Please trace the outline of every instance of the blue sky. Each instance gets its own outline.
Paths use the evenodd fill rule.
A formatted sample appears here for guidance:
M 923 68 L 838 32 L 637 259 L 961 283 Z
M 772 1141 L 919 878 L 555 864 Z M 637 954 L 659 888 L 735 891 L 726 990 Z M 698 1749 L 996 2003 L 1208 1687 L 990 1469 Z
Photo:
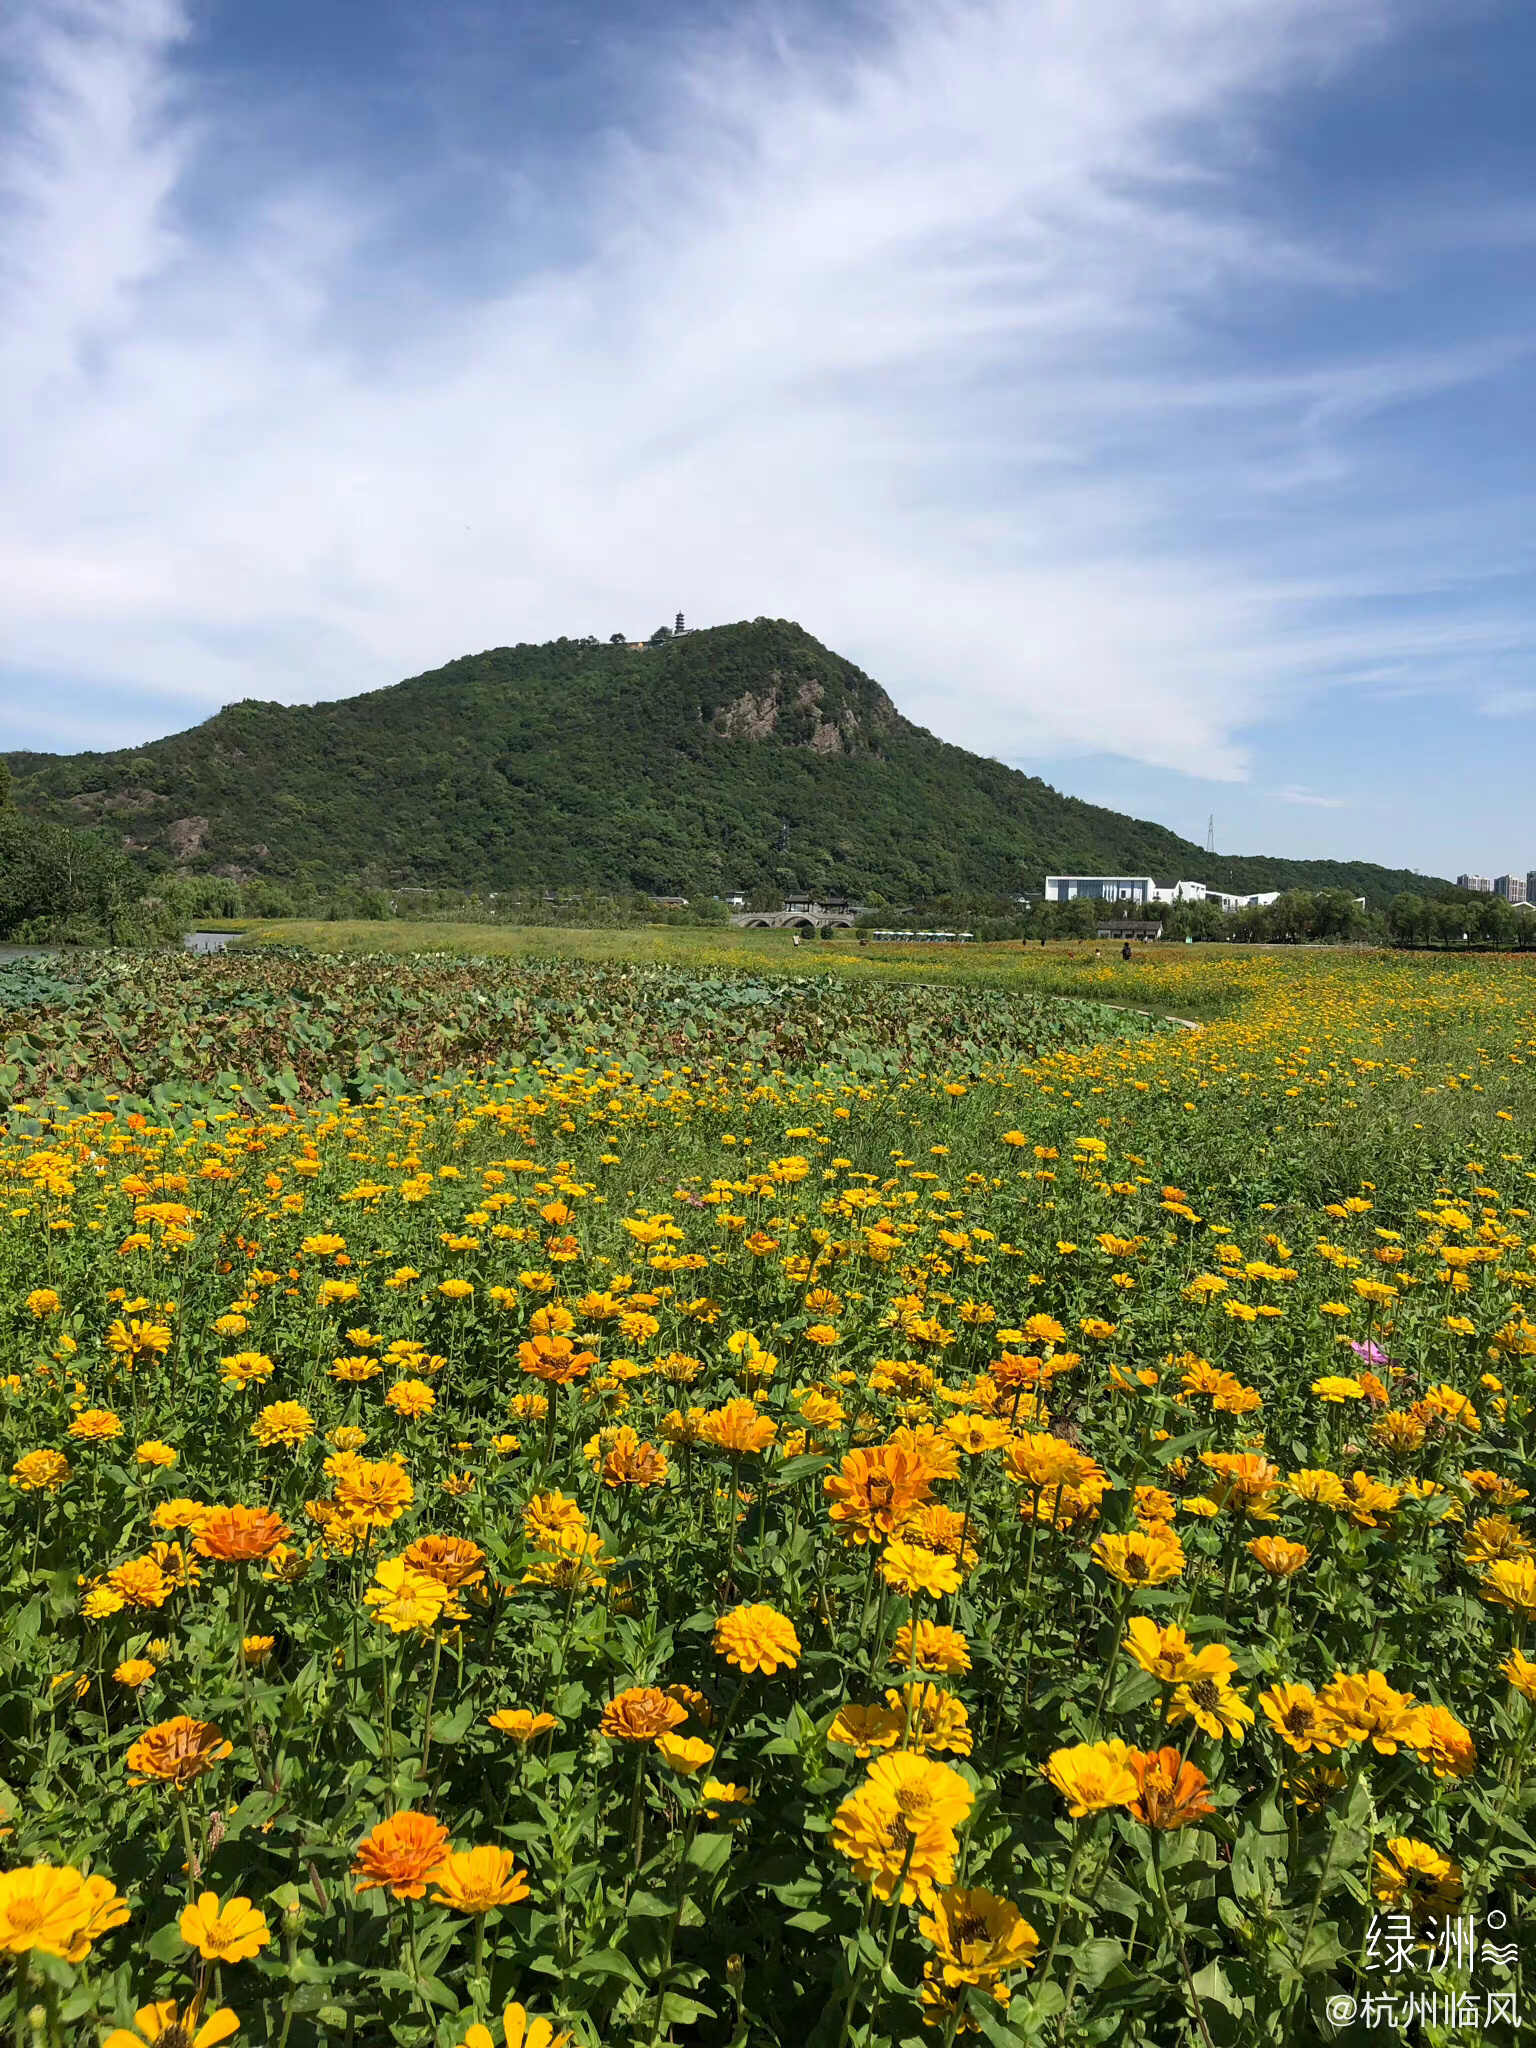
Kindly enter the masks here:
M 940 734 L 1203 841 L 1211 812 L 1222 851 L 1363 856 L 1440 873 L 1535 867 L 1536 536 L 1536 14 L 1512 0 L 935 0 L 863 5 L 707 0 L 10 0 L 0 50 L 0 748 L 131 744 L 192 723 L 229 699 L 351 695 L 490 644 L 764 615 L 794 617 L 882 680 L 907 712 Z

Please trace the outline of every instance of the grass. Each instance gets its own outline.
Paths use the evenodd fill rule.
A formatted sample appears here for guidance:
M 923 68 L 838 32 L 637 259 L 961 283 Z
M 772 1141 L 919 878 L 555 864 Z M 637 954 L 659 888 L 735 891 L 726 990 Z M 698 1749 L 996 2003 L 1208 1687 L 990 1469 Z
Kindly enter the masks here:
M 1277 949 L 1222 945 L 1136 949 L 1128 964 L 1110 942 L 891 945 L 861 944 L 851 938 L 794 945 L 790 933 L 653 926 L 617 929 L 501 926 L 451 922 L 282 920 L 249 923 L 246 936 L 255 943 L 305 946 L 326 953 L 444 953 L 461 956 L 550 958 L 671 965 L 698 970 L 771 970 L 777 974 L 830 974 L 884 982 L 998 988 L 1033 994 L 1123 1003 L 1158 1013 L 1207 1018 L 1230 1014 L 1243 1005 L 1250 969 Z

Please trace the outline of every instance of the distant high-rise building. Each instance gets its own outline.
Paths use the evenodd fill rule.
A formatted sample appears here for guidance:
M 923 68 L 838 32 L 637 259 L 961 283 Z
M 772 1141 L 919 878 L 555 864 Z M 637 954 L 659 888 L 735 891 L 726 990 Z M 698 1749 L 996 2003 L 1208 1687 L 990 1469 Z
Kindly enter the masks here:
M 1526 902 L 1531 903 L 1536 903 L 1536 868 L 1527 873 L 1526 880 Z
M 1494 879 L 1492 891 L 1511 905 L 1525 903 L 1527 894 L 1527 883 L 1525 878 L 1512 874 L 1504 874 Z
M 1457 886 L 1469 891 L 1481 893 L 1490 893 L 1492 888 L 1489 878 L 1471 874 L 1462 874 L 1457 877 Z

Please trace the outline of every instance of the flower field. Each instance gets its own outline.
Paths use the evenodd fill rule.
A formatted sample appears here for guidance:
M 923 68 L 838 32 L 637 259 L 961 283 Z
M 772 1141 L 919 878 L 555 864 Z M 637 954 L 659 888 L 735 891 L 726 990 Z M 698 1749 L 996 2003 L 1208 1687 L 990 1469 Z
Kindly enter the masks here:
M 1529 2036 L 1536 1794 L 1536 1270 L 1536 972 L 1513 960 L 1184 955 L 1138 966 L 1144 1000 L 1216 1019 L 1196 1032 L 1028 997 L 1028 962 L 968 990 L 912 986 L 919 973 L 786 983 L 608 963 L 425 967 L 210 960 L 79 984 L 38 975 L 5 1043 L 0 1294 L 6 1598 L 0 1645 L 0 1931 L 17 2042 L 535 2047 L 851 2048 L 883 2043 L 1514 2043 Z

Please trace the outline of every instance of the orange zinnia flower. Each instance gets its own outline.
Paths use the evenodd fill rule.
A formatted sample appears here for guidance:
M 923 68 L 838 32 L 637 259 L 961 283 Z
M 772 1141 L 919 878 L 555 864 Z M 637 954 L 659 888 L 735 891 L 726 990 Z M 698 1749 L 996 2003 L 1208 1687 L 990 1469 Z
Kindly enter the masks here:
M 1037 1386 L 1045 1374 L 1045 1362 L 1037 1357 L 1020 1355 L 1004 1349 L 999 1358 L 990 1362 L 988 1372 L 995 1385 L 1007 1392 Z
M 336 1502 L 356 1529 L 386 1528 L 399 1519 L 414 1500 L 414 1487 L 409 1475 L 391 1460 L 369 1461 L 350 1454 L 327 1461 L 327 1471 L 334 1477 Z
M 901 1524 L 910 1511 L 929 1497 L 931 1486 L 927 1466 L 910 1451 L 886 1445 L 872 1450 L 853 1451 L 842 1460 L 840 1472 L 824 1479 L 823 1490 L 830 1502 L 829 1517 L 841 1526 L 845 1542 L 858 1545 L 884 1542 Z
M 1005 1462 L 1009 1475 L 1016 1483 L 1041 1492 L 1067 1488 L 1080 1489 L 1103 1478 L 1102 1471 L 1093 1458 L 1048 1433 L 1024 1433 L 1005 1451 Z
M 1279 1468 L 1261 1455 L 1250 1453 L 1205 1452 L 1201 1459 L 1217 1476 L 1220 1483 L 1212 1490 L 1219 1504 L 1259 1520 L 1274 1520 L 1274 1511 L 1267 1505 L 1269 1494 L 1282 1483 Z
M 1146 1753 L 1133 1753 L 1130 1760 L 1140 1793 L 1129 1809 L 1133 1816 L 1153 1829 L 1172 1831 L 1186 1826 L 1215 1811 L 1206 1796 L 1209 1786 L 1205 1774 L 1182 1759 L 1179 1749 L 1169 1747 Z
M 1269 1536 L 1251 1540 L 1245 1547 L 1266 1572 L 1276 1578 L 1290 1578 L 1307 1563 L 1310 1553 L 1306 1546 L 1281 1537 Z
M 200 1523 L 194 1546 L 200 1555 L 223 1561 L 246 1561 L 265 1558 L 292 1533 L 277 1514 L 269 1510 L 236 1506 L 211 1508 Z
M 634 1687 L 620 1693 L 604 1708 L 600 1731 L 611 1738 L 631 1742 L 651 1742 L 658 1736 L 678 1726 L 688 1718 L 687 1708 L 654 1687 Z
M 764 1450 L 777 1434 L 777 1424 L 771 1418 L 763 1416 L 750 1398 L 742 1397 L 727 1402 L 719 1409 L 707 1411 L 700 1422 L 699 1439 L 711 1447 L 733 1456 L 754 1455 Z
M 127 1751 L 127 1763 L 135 1784 L 157 1779 L 181 1790 L 232 1753 L 232 1744 L 223 1739 L 222 1730 L 215 1724 L 180 1715 L 150 1727 Z
M 403 1553 L 402 1561 L 407 1568 L 433 1580 L 450 1592 L 481 1584 L 485 1577 L 485 1553 L 478 1545 L 465 1538 L 429 1534 L 411 1543 Z
M 524 1371 L 550 1385 L 564 1386 L 586 1376 L 598 1356 L 590 1350 L 577 1351 L 568 1336 L 540 1333 L 519 1344 L 519 1361 Z
M 449 1832 L 437 1819 L 409 1810 L 403 1810 L 381 1821 L 359 1842 L 351 1869 L 360 1894 L 374 1888 L 386 1888 L 393 1897 L 414 1899 L 424 1896 L 427 1883 L 437 1880 L 448 1856 Z
M 649 1441 L 619 1444 L 605 1456 L 600 1467 L 602 1484 L 611 1490 L 628 1485 L 641 1489 L 665 1483 L 670 1468 L 667 1460 Z

